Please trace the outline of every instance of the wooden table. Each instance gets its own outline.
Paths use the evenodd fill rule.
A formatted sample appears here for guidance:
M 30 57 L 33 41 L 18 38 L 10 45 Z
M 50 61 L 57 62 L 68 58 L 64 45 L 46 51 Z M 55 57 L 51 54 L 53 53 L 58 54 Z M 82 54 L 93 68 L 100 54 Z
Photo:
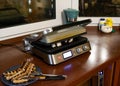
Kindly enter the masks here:
M 51 66 L 45 63 L 35 56 L 33 56 L 29 54 L 24 53 L 17 49 L 13 47 L 0 47 L 0 75 L 10 67 L 14 65 L 19 64 L 28 58 L 34 58 L 33 62 L 38 66 L 40 67 L 43 73 L 58 74 L 64 74 L 68 76 L 67 79 L 63 80 L 42 81 L 38 81 L 30 85 L 31 86 L 75 86 L 83 82 L 91 77 L 99 71 L 104 70 L 104 86 L 120 86 L 120 85 L 115 85 L 119 83 L 118 82 L 120 66 L 120 31 L 117 27 L 116 32 L 108 34 L 103 34 L 105 33 L 100 32 L 95 28 L 97 27 L 91 27 L 87 28 L 87 34 L 83 35 L 84 36 L 88 38 L 90 42 L 92 50 L 79 56 L 69 60 L 63 63 L 59 64 L 55 66 Z M 0 81 L 0 86 L 4 86 L 5 85 L 1 82 Z M 112 70 L 113 69 L 115 70 Z

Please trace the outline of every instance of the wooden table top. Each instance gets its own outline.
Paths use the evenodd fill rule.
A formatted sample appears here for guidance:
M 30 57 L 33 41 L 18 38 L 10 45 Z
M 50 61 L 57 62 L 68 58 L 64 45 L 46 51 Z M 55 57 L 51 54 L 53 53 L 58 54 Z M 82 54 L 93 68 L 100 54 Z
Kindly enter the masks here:
M 78 84 L 83 82 L 87 79 L 88 79 L 96 73 L 101 70 L 105 67 L 109 65 L 116 60 L 119 59 L 120 55 L 120 29 L 119 31 L 118 27 L 114 33 L 106 34 L 103 33 L 98 31 L 97 29 L 92 27 L 93 28 L 88 27 L 90 28 L 87 28 L 87 34 L 83 35 L 83 36 L 88 38 L 90 42 L 91 46 L 91 51 L 83 54 L 77 57 L 71 59 L 67 61 L 57 65 L 53 66 L 51 66 L 45 63 L 38 58 L 37 58 L 34 56 L 32 56 L 29 54 L 24 53 L 13 47 L 1 47 L 0 45 L 0 75 L 10 67 L 14 65 L 19 64 L 25 60 L 25 59 L 30 58 L 34 58 L 33 63 L 41 68 L 41 69 L 43 73 L 56 74 L 63 74 L 67 75 L 67 79 L 63 80 L 59 80 L 43 81 L 38 81 L 30 85 L 31 86 L 68 86 L 75 86 Z M 4 85 L 0 80 L 0 86 L 4 86 Z

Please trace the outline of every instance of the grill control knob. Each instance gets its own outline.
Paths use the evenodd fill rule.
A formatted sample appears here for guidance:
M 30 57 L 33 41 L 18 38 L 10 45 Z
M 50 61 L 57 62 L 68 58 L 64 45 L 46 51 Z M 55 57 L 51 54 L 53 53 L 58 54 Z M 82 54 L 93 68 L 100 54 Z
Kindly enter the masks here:
M 85 45 L 83 46 L 82 47 L 84 51 L 85 51 L 89 49 L 90 48 L 86 45 Z
M 81 53 L 83 51 L 82 48 L 77 48 L 76 51 L 77 53 Z

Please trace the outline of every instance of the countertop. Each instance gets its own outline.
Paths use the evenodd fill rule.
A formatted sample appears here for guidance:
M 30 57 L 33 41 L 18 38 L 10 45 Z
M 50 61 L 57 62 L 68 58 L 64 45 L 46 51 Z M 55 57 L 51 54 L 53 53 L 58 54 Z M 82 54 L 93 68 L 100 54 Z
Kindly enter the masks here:
M 106 34 L 99 31 L 98 31 L 96 27 L 87 27 L 87 34 L 82 35 L 83 37 L 87 37 L 90 42 L 91 46 L 91 50 L 88 52 L 76 57 L 71 59 L 67 61 L 54 66 L 49 65 L 45 63 L 40 59 L 35 56 L 28 54 L 22 52 L 14 47 L 6 46 L 0 46 L 0 75 L 10 67 L 14 65 L 19 64 L 25 60 L 25 59 L 33 57 L 33 63 L 41 68 L 41 69 L 43 73 L 56 74 L 62 74 L 67 75 L 67 78 L 64 80 L 58 80 L 42 81 L 38 81 L 28 86 L 31 86 L 69 86 L 75 86 L 83 82 L 91 77 L 99 71 L 100 71 L 109 65 L 113 62 L 119 59 L 120 55 L 120 32 L 119 28 L 115 29 L 115 32 L 113 33 Z M 4 86 L 4 85 L 0 80 L 0 86 Z

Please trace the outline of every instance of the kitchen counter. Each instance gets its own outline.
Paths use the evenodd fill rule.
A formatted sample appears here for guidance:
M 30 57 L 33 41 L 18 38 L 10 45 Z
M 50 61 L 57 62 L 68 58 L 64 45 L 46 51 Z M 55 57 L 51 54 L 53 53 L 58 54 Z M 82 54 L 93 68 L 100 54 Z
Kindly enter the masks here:
M 87 27 L 87 34 L 84 34 L 83 36 L 88 38 L 88 41 L 89 39 L 91 45 L 91 49 L 90 52 L 85 53 L 81 55 L 71 59 L 67 61 L 54 66 L 51 66 L 45 63 L 40 59 L 30 54 L 21 52 L 20 50 L 14 47 L 6 46 L 0 46 L 0 75 L 10 67 L 14 65 L 21 64 L 25 59 L 33 57 L 33 63 L 41 68 L 41 69 L 43 73 L 56 74 L 62 74 L 67 75 L 67 78 L 64 80 L 58 80 L 42 81 L 38 81 L 28 86 L 32 86 L 72 86 L 76 86 L 81 83 L 82 83 L 90 78 L 94 75 L 99 71 L 104 70 L 104 86 L 111 86 L 111 84 L 114 86 L 120 86 L 115 84 L 119 83 L 118 82 L 119 69 L 120 70 L 118 67 L 120 58 L 120 31 L 118 27 L 115 28 L 116 31 L 113 33 L 106 34 L 98 31 L 96 28 L 97 27 Z M 0 80 L 0 86 L 4 86 L 4 85 Z M 20 46 L 22 46 L 20 41 L 20 43 L 16 43 Z M 5 43 L 5 42 L 6 41 L 2 42 Z M 116 75 L 117 73 L 118 75 Z

